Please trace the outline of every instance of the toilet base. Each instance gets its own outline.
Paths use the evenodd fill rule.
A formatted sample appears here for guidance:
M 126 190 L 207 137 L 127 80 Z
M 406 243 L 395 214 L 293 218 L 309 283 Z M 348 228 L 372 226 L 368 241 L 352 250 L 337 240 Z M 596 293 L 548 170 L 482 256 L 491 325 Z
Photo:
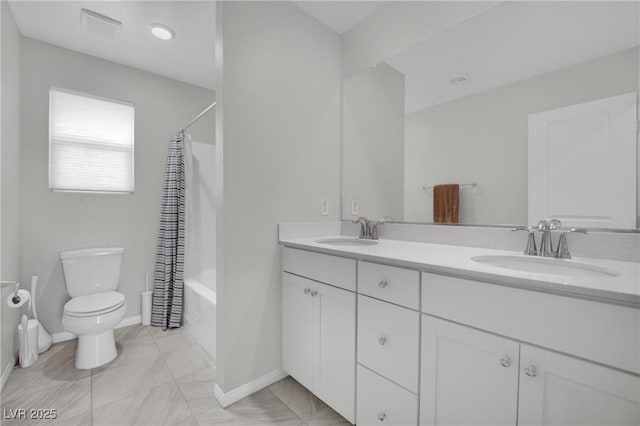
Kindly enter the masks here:
M 78 369 L 91 369 L 101 366 L 110 362 L 117 357 L 117 352 L 113 329 L 110 329 L 102 333 L 95 335 L 79 335 L 75 359 L 75 367 Z

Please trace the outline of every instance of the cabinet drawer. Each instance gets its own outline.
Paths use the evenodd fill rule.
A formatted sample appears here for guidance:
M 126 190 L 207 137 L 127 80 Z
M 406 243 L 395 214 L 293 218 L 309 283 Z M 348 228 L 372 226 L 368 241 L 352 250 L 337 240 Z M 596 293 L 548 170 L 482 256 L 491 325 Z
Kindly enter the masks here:
M 358 373 L 357 384 L 358 393 L 357 400 L 357 425 L 377 425 L 381 424 L 402 426 L 417 425 L 417 419 L 418 405 L 417 396 L 362 366 L 358 364 L 357 375 Z
M 411 310 L 364 296 L 358 295 L 358 362 L 387 378 L 416 393 L 418 392 L 419 337 L 419 313 Z
M 317 253 L 285 247 L 283 251 L 282 267 L 284 271 L 288 272 L 352 291 L 355 291 L 356 281 L 356 260 Z
M 358 292 L 364 294 L 414 309 L 419 309 L 419 281 L 420 277 L 419 272 L 401 268 L 360 261 L 358 264 Z
M 422 311 L 429 314 L 515 339 L 619 368 L 636 374 L 640 373 L 640 309 L 534 291 L 423 272 L 422 281 Z

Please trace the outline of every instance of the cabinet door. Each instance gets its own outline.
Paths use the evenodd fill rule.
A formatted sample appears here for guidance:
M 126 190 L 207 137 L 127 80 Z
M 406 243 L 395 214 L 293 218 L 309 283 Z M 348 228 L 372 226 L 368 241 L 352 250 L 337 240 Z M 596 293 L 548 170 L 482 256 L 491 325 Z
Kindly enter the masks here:
M 355 364 L 356 328 L 356 301 L 354 293 L 323 284 L 315 283 L 314 294 L 314 309 L 317 310 L 315 330 L 314 334 L 318 336 L 317 345 L 317 352 L 318 356 L 314 374 L 314 393 L 326 403 L 348 420 L 353 423 L 355 419 Z
M 311 292 L 314 282 L 310 280 L 283 272 L 282 277 L 282 368 L 304 386 L 311 390 L 313 383 L 313 364 L 314 360 L 313 351 L 313 299 Z
M 520 390 L 518 418 L 518 425 L 640 425 L 640 379 L 636 376 L 576 358 L 540 348 L 521 344 Z
M 498 425 L 516 424 L 517 408 L 519 357 L 519 344 L 511 340 L 425 315 L 422 315 L 422 328 L 420 425 L 447 425 L 451 424 Z

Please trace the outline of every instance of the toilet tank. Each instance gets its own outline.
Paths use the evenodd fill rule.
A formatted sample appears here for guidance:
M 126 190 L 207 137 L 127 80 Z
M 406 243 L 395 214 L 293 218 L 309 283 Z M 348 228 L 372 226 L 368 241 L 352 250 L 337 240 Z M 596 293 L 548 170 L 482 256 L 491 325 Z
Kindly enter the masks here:
M 89 248 L 87 249 L 64 251 L 60 253 L 60 258 L 62 263 L 65 281 L 68 294 L 72 297 L 108 291 L 113 291 L 118 290 L 122 256 L 124 248 Z

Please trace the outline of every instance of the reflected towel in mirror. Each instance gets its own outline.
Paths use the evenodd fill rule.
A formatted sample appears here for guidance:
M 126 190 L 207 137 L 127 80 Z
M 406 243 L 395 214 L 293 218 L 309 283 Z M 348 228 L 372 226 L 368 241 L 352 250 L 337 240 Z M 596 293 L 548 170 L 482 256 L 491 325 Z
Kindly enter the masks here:
M 459 197 L 459 184 L 444 184 L 440 185 L 435 185 L 433 191 L 433 219 L 435 223 L 458 223 Z

